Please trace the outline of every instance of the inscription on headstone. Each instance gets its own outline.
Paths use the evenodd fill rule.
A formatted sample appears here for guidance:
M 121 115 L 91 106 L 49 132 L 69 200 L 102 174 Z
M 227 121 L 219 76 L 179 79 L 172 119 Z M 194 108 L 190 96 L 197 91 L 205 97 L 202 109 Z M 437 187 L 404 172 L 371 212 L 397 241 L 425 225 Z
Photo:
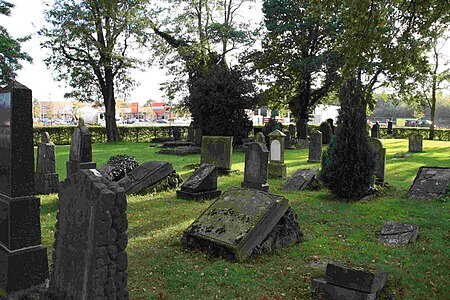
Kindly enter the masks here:
M 184 182 L 181 186 L 181 190 L 176 191 L 178 198 L 185 199 L 211 199 L 217 197 L 221 194 L 221 191 L 217 189 L 217 182 L 218 174 L 217 167 L 214 165 L 203 164 L 197 169 L 196 169 L 189 179 Z
M 268 172 L 268 160 L 269 152 L 264 144 L 256 142 L 250 143 L 246 150 L 245 159 L 245 163 L 244 180 L 241 184 L 241 187 L 245 188 L 249 188 L 261 190 L 267 192 L 269 191 L 269 186 L 267 182 Z
M 322 154 L 322 133 L 319 131 L 314 131 L 310 136 L 310 141 L 308 158 L 308 162 L 321 162 Z
M 423 150 L 423 136 L 420 134 L 413 134 L 408 137 L 409 144 L 409 152 L 422 152 Z
M 126 211 L 127 201 L 124 190 L 115 182 L 109 180 L 96 170 L 82 170 L 67 178 L 62 184 L 59 194 L 58 224 L 56 230 L 56 241 L 53 256 L 53 271 L 51 276 L 48 294 L 53 299 L 128 299 L 127 282 L 127 270 L 128 262 L 126 250 L 128 238 L 127 233 L 128 223 Z
M 42 135 L 42 143 L 38 145 L 37 152 L 36 177 L 36 191 L 41 194 L 45 194 L 54 193 L 58 191 L 58 186 L 59 182 L 58 175 L 56 172 L 55 153 L 55 145 L 50 140 L 48 132 L 44 132 Z

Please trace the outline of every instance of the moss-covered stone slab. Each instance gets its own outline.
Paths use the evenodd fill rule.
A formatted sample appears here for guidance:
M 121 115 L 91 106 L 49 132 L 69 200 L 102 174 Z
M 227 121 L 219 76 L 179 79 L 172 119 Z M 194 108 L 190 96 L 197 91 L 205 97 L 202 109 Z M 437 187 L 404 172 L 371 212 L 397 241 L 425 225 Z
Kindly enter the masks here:
M 202 136 L 201 157 L 201 165 L 203 163 L 216 165 L 219 169 L 230 170 L 232 165 L 232 160 L 233 146 L 232 148 L 233 137 L 227 136 Z
M 233 187 L 224 193 L 198 218 L 186 229 L 181 240 L 182 244 L 188 248 L 193 248 L 208 249 L 213 255 L 218 253 L 222 256 L 233 261 L 242 261 L 251 255 L 256 246 L 263 242 L 288 209 L 288 200 L 283 197 L 263 192 L 258 190 L 237 188 Z
M 284 192 L 285 191 L 297 191 L 304 190 L 312 186 L 313 183 L 316 179 L 317 174 L 319 173 L 319 169 L 318 168 L 314 168 L 312 169 L 300 169 L 296 171 L 292 177 L 287 181 L 283 187 Z
M 429 167 L 421 166 L 408 193 L 409 199 L 426 200 L 432 200 L 440 197 L 445 194 L 450 183 L 450 168 Z
M 379 241 L 384 244 L 389 245 L 398 245 L 407 244 L 416 240 L 419 234 L 419 229 L 418 225 L 414 224 L 406 224 L 392 221 L 388 221 L 384 223 L 384 224 L 379 237 Z
M 218 174 L 216 165 L 203 164 L 197 169 L 196 169 L 189 179 L 181 186 L 181 190 L 177 191 L 177 197 L 183 199 L 191 199 L 195 200 L 200 199 L 211 199 L 219 196 L 222 192 L 217 189 L 217 180 Z

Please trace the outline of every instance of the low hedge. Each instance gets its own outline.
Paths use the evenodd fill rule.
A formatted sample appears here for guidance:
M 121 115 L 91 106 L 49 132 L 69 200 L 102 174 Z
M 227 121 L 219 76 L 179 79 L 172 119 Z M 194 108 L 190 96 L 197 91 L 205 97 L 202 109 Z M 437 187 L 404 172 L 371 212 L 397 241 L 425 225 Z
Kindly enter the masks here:
M 149 143 L 153 138 L 172 137 L 172 126 L 118 126 L 119 133 L 123 141 L 140 142 Z M 34 144 L 37 145 L 41 140 L 42 132 L 48 132 L 52 142 L 58 145 L 70 145 L 71 139 L 75 126 L 54 126 L 50 127 L 34 127 Z M 410 134 L 419 133 L 427 140 L 429 136 L 429 128 L 405 127 L 393 127 L 393 138 L 400 139 L 407 139 Z M 106 142 L 106 128 L 99 126 L 89 126 L 92 140 L 93 143 L 102 143 Z M 435 135 L 434 140 L 446 141 L 450 141 L 450 129 L 435 129 Z M 388 138 L 387 127 L 380 127 L 380 138 Z M 176 126 L 181 128 L 183 137 L 186 137 L 188 126 Z M 319 129 L 319 125 L 310 125 L 310 128 Z M 254 126 L 258 128 L 262 126 Z

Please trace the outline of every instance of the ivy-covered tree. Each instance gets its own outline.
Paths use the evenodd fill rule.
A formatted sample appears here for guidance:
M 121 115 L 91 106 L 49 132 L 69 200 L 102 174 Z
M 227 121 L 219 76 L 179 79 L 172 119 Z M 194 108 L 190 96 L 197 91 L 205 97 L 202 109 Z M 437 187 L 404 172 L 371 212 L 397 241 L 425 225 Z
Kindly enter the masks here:
M 38 32 L 45 39 L 41 46 L 52 51 L 46 60 L 47 65 L 55 71 L 55 77 L 58 81 L 65 80 L 73 90 L 64 96 L 82 101 L 97 102 L 105 105 L 106 115 L 107 142 L 113 142 L 119 140 L 119 134 L 116 123 L 116 93 L 125 93 L 134 83 L 129 73 L 131 69 L 140 67 L 140 60 L 130 55 L 130 50 L 143 44 L 146 40 L 146 27 L 145 6 L 150 1 L 146 0 L 62 0 L 55 2 L 51 8 L 45 12 L 46 26 Z
M 336 197 L 347 199 L 354 199 L 363 196 L 362 191 L 369 189 L 372 175 L 368 170 L 372 164 L 367 161 L 365 165 L 359 163 L 366 162 L 368 143 L 364 129 L 366 122 L 358 121 L 352 119 L 365 120 L 368 105 L 373 105 L 372 94 L 377 84 L 386 85 L 396 81 L 400 82 L 410 77 L 416 66 L 425 62 L 426 40 L 432 33 L 433 24 L 444 24 L 450 20 L 450 6 L 441 1 L 431 0 L 416 2 L 408 2 L 397 0 L 375 1 L 359 1 L 343 0 L 338 2 L 314 0 L 319 9 L 327 9 L 331 6 L 337 9 L 339 19 L 342 23 L 343 29 L 338 36 L 334 48 L 342 54 L 343 64 L 340 70 L 344 78 L 344 92 L 340 96 L 341 108 L 335 144 L 328 152 L 329 164 L 328 168 L 332 170 L 348 170 L 332 180 L 334 185 L 348 186 L 351 181 L 355 186 L 348 192 L 329 186 Z M 342 149 L 350 146 L 354 147 L 351 160 L 344 159 L 348 156 Z
M 17 71 L 23 68 L 21 62 L 22 61 L 32 62 L 32 59 L 26 52 L 22 51 L 21 43 L 26 41 L 30 39 L 30 36 L 19 38 L 16 39 L 10 36 L 6 29 L 0 25 L 0 85 L 4 85 L 11 81 L 15 79 Z M 0 0 L 0 14 L 8 16 L 12 15 L 11 14 L 11 9 L 15 6 L 11 3 L 3 0 Z
M 311 0 L 263 0 L 264 23 L 266 32 L 262 41 L 262 51 L 256 51 L 250 54 L 250 60 L 254 62 L 256 69 L 260 71 L 264 83 L 269 87 L 264 94 L 264 98 L 269 99 L 272 104 L 279 107 L 287 106 L 295 117 L 298 129 L 302 123 L 306 123 L 315 107 L 333 88 L 339 77 L 337 71 L 340 64 L 340 56 L 332 48 L 335 39 L 340 29 L 340 23 L 333 9 L 318 9 Z

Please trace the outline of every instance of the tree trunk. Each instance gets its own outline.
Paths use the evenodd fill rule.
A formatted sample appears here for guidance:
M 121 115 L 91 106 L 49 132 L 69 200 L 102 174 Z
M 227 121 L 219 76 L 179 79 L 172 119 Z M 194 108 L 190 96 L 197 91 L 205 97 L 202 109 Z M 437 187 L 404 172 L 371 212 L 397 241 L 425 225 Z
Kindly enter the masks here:
M 119 134 L 117 126 L 115 117 L 116 113 L 114 92 L 113 73 L 111 69 L 105 69 L 105 76 L 106 90 L 103 92 L 104 102 L 106 113 L 105 112 L 106 121 L 107 141 L 108 143 L 113 142 L 119 141 Z
M 432 140 L 434 139 L 435 131 L 434 132 L 435 122 L 436 102 L 436 83 L 435 76 L 434 76 L 432 88 L 431 102 L 430 113 L 430 119 L 431 123 L 430 126 L 429 139 Z

